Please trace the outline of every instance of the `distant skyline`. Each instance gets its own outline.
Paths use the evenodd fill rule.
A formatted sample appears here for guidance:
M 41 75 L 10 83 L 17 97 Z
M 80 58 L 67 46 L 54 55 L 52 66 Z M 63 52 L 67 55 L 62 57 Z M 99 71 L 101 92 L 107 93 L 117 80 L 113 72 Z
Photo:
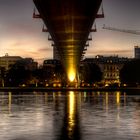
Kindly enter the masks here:
M 7 52 L 10 55 L 15 55 L 25 57 L 31 57 L 39 62 L 44 59 L 52 58 L 53 52 L 51 44 L 47 39 L 48 37 L 48 33 L 44 33 L 40 30 L 42 30 L 43 23 L 42 19 L 32 19 L 33 10 L 35 6 L 32 0 L 0 0 L 0 56 L 4 56 Z M 105 16 L 105 18 L 101 19 L 97 19 L 95 20 L 97 27 L 97 32 L 93 33 L 92 34 L 93 41 L 91 42 L 85 55 L 85 57 L 94 57 L 97 55 L 118 55 L 121 57 L 134 57 L 134 45 L 140 45 L 140 35 L 137 35 L 106 30 L 102 29 L 103 24 L 117 28 L 137 30 L 140 30 L 140 19 L 139 15 L 140 11 L 140 0 L 103 0 L 103 4 Z

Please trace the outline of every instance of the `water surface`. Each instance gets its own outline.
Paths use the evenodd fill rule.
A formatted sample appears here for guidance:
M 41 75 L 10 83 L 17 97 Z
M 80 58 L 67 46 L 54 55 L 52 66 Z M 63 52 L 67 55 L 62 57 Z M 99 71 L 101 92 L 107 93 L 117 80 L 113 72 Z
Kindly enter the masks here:
M 69 92 L 23 92 L 25 93 L 0 92 L 0 140 L 140 140 L 140 96 L 131 94 L 132 95 L 127 95 L 127 93 L 113 92 L 75 92 L 71 91 Z

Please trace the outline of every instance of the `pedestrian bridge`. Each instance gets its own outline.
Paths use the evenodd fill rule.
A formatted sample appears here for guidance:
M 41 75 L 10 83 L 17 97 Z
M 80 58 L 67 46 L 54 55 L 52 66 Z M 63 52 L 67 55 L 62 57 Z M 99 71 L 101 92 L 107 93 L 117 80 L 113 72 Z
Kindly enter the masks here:
M 47 28 L 43 30 L 49 32 L 50 35 L 49 40 L 53 41 L 52 46 L 56 48 L 57 50 L 63 65 L 66 71 L 68 77 L 70 81 L 72 81 L 76 79 L 79 63 L 83 56 L 85 52 L 88 45 L 88 41 L 92 39 L 90 35 L 90 32 L 96 31 L 96 29 L 92 29 L 93 24 L 96 18 L 104 17 L 104 13 L 98 14 L 98 13 L 102 0 L 33 0 L 38 10 L 39 14 L 33 13 L 34 18 L 42 18 Z

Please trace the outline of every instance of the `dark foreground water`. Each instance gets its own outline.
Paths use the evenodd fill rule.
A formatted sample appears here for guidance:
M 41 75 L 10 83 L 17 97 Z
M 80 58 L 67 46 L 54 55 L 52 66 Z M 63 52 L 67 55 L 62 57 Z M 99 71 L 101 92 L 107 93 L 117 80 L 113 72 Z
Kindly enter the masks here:
M 0 140 L 140 140 L 140 95 L 127 95 L 127 93 L 113 92 L 75 92 L 71 91 L 66 93 L 64 92 L 47 92 L 43 93 L 41 92 L 37 92 L 29 93 L 31 92 L 23 93 L 10 93 L 0 92 Z

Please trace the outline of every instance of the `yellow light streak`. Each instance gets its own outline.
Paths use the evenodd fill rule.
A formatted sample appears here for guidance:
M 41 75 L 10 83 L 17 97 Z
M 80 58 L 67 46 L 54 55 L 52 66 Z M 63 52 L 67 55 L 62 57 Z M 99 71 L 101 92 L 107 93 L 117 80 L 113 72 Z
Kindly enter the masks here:
M 75 78 L 76 74 L 75 70 L 72 68 L 71 67 L 68 73 L 68 77 L 71 83 L 72 82 L 73 82 Z
M 8 105 L 9 109 L 9 113 L 11 113 L 11 109 L 12 99 L 12 93 L 10 91 L 8 97 L 8 101 L 9 107 Z
M 116 103 L 119 104 L 120 104 L 120 92 L 117 92 L 116 95 Z
M 68 118 L 73 119 L 74 109 L 74 101 L 75 103 L 74 99 L 75 101 L 74 96 L 74 92 L 72 90 L 69 95 L 69 111 L 70 117 Z
M 70 91 L 68 99 L 69 100 L 68 104 L 69 102 L 68 106 L 69 110 L 68 108 L 68 115 L 69 113 L 68 118 L 68 134 L 70 138 L 72 135 L 75 124 L 75 96 L 73 91 Z
M 67 72 L 69 81 L 72 82 L 75 80 L 76 74 L 76 63 L 75 65 L 76 61 L 73 56 L 71 58 L 70 56 L 67 62 L 68 62 L 68 67 Z

